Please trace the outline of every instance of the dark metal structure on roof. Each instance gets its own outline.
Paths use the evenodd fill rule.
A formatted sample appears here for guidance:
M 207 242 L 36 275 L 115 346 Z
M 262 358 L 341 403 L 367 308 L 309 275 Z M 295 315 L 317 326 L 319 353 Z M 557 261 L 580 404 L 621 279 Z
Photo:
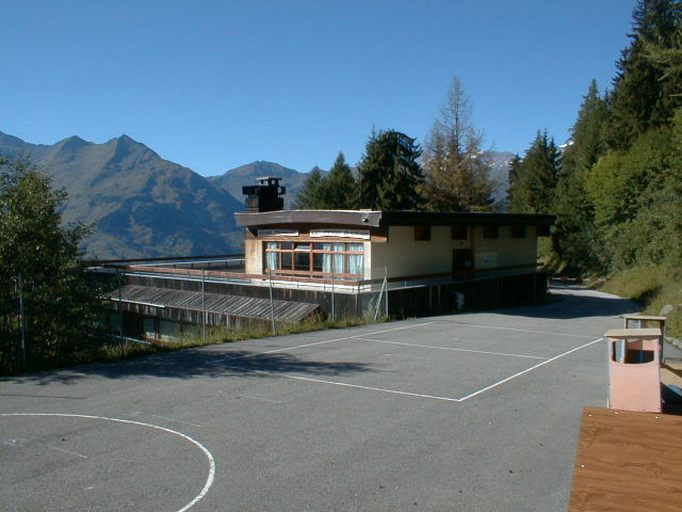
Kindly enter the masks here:
M 281 196 L 286 194 L 286 188 L 279 185 L 281 178 L 277 177 L 266 176 L 257 178 L 259 185 L 247 186 L 242 187 L 243 194 L 247 196 L 245 202 L 247 212 L 265 212 L 282 210 L 284 206 L 284 201 Z

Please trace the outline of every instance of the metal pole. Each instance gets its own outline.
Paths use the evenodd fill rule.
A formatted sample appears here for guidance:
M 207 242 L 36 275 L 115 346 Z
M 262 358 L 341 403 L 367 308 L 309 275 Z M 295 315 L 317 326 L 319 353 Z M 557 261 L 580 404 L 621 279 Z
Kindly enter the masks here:
M 272 269 L 268 269 L 269 279 L 269 292 L 271 311 L 271 319 L 272 335 L 276 335 L 275 313 L 274 310 L 273 292 L 272 275 Z
M 205 304 L 205 271 L 206 270 L 202 269 L 201 293 L 202 315 L 202 339 L 205 343 L 206 339 L 206 316 L 207 314 Z
M 388 319 L 389 311 L 388 297 L 389 293 L 388 286 L 388 277 L 387 266 L 385 266 L 385 278 L 384 276 L 385 284 L 385 313 L 386 319 Z
M 377 321 L 378 315 L 381 305 L 382 298 L 384 293 L 384 290 L 386 290 L 386 295 L 388 291 L 387 288 L 387 279 L 388 278 L 384 277 L 380 291 L 377 301 L 375 310 L 374 319 L 375 323 Z
M 22 362 L 22 368 L 25 369 L 26 367 L 26 355 L 25 332 L 24 312 L 23 295 L 23 284 L 21 274 L 18 274 L 18 284 L 19 306 L 19 314 L 20 326 L 21 340 Z
M 122 297 L 122 291 L 123 281 L 122 274 L 119 269 L 117 269 L 119 285 L 118 288 L 118 296 L 119 330 L 119 335 L 121 341 L 123 337 L 123 320 Z
M 335 270 L 335 254 L 332 254 L 331 269 L 331 311 L 332 321 L 335 321 L 335 282 L 334 278 Z M 333 244 L 332 247 L 333 249 Z

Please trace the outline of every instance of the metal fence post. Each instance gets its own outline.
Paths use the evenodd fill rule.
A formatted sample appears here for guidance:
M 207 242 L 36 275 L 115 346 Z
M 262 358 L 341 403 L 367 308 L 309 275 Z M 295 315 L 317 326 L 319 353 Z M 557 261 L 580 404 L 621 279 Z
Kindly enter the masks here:
M 123 339 L 124 332 L 123 327 L 123 316 L 122 299 L 122 295 L 123 277 L 120 269 L 117 269 L 118 279 L 118 305 L 119 327 L 119 342 Z
M 385 266 L 385 275 L 384 279 L 386 284 L 385 291 L 386 294 L 385 299 L 385 314 L 386 318 L 388 318 L 389 312 L 388 295 L 389 297 L 388 282 L 388 277 L 387 266 Z
M 271 319 L 272 335 L 276 335 L 275 315 L 274 308 L 273 292 L 272 275 L 272 269 L 268 269 L 269 279 L 269 292 L 271 311 Z
M 334 278 L 335 274 L 335 256 L 336 255 L 332 254 L 331 265 L 331 311 L 332 321 L 335 321 L 336 317 L 335 314 L 335 282 Z
M 206 328 L 207 314 L 205 304 L 205 271 L 206 270 L 202 269 L 201 293 L 202 315 L 202 339 L 205 343 L 206 339 Z

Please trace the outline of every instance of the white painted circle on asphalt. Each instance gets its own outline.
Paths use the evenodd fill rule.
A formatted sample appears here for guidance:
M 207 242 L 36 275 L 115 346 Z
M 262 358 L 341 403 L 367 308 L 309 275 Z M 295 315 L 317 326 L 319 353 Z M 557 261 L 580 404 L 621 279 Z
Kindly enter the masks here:
M 199 442 L 187 435 L 171 429 L 143 422 L 138 421 L 115 418 L 92 415 L 61 413 L 0 413 L 0 417 L 54 417 L 77 418 L 99 420 L 140 426 L 158 430 L 177 436 L 189 442 L 201 450 L 208 460 L 209 466 L 209 472 L 205 484 L 199 493 L 188 503 L 175 512 L 186 512 L 202 499 L 206 495 L 213 483 L 215 476 L 215 462 L 213 457 L 209 450 Z

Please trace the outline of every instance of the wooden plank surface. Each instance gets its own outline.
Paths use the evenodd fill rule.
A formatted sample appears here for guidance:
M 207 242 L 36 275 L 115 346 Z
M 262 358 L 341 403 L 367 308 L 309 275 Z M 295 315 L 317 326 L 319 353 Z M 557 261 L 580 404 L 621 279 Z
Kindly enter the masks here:
M 656 316 L 637 314 L 625 314 L 621 317 L 626 320 L 633 320 L 656 321 L 664 321 L 668 318 L 665 316 Z
M 584 408 L 573 476 L 573 481 L 569 507 L 569 512 L 637 512 L 646 511 L 669 512 L 682 510 L 682 416 L 653 413 L 630 412 L 599 408 Z
M 605 337 L 622 339 L 625 338 L 642 339 L 640 338 L 661 337 L 661 328 L 643 328 L 639 329 L 629 328 L 627 329 L 613 329 L 609 330 L 605 333 Z

